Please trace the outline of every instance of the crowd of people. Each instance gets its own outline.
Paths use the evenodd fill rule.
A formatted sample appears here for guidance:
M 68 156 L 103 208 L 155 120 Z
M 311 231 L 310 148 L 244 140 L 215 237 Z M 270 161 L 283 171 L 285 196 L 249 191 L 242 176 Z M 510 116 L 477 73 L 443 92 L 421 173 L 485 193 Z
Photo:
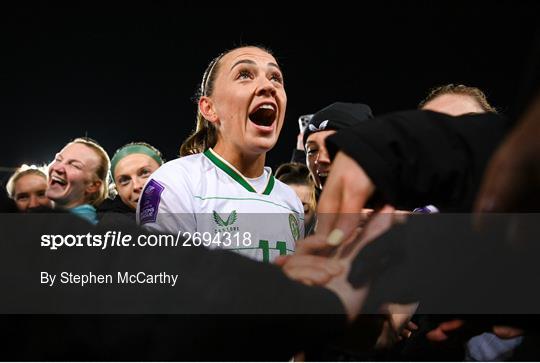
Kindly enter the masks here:
M 450 84 L 431 90 L 426 98 L 406 111 L 377 116 L 367 104 L 336 102 L 310 115 L 308 123 L 301 128 L 291 162 L 280 166 L 275 173 L 265 165 L 266 155 L 277 143 L 286 115 L 287 97 L 281 68 L 269 49 L 244 45 L 223 53 L 210 62 L 203 76 L 197 96 L 197 118 L 194 133 L 180 146 L 180 158 L 166 162 L 157 148 L 144 142 L 133 142 L 120 147 L 111 158 L 98 142 L 86 137 L 67 142 L 47 167 L 21 166 L 6 183 L 6 195 L 14 202 L 5 201 L 2 211 L 14 209 L 21 213 L 55 210 L 72 214 L 97 227 L 104 215 L 117 214 L 142 230 L 163 234 L 209 233 L 213 236 L 240 235 L 235 243 L 217 245 L 236 267 L 218 272 L 226 275 L 245 263 L 251 273 L 240 280 L 262 275 L 285 290 L 273 289 L 270 299 L 297 299 L 292 314 L 321 311 L 347 317 L 323 334 L 314 328 L 310 333 L 326 340 L 329 332 L 334 334 L 328 342 L 316 345 L 297 342 L 286 344 L 278 358 L 317 360 L 471 360 L 486 361 L 538 357 L 538 350 L 529 348 L 537 333 L 535 324 L 510 316 L 511 308 L 498 311 L 506 317 L 482 316 L 478 310 L 453 308 L 467 306 L 466 299 L 479 299 L 488 305 L 499 295 L 487 288 L 471 296 L 462 284 L 445 280 L 444 262 L 437 266 L 423 263 L 448 248 L 448 255 L 465 242 L 489 240 L 485 230 L 472 228 L 472 223 L 457 223 L 450 229 L 438 219 L 415 219 L 420 214 L 470 213 L 503 212 L 534 212 L 538 196 L 538 138 L 540 134 L 540 101 L 533 102 L 516 127 L 490 105 L 484 93 L 476 87 Z M 195 287 L 186 279 L 183 286 L 196 296 L 211 284 L 228 284 L 226 277 L 212 281 L 209 275 L 207 285 Z M 470 266 L 462 269 L 470 285 L 481 284 L 486 276 Z M 530 231 L 518 242 L 530 256 L 535 233 Z M 502 262 L 471 246 L 466 252 L 486 258 L 488 267 Z M 512 245 L 503 233 L 489 242 L 501 249 Z M 248 280 L 234 288 L 235 293 L 251 294 Z M 516 300 L 532 300 L 527 291 L 513 289 Z M 519 268 L 504 275 L 506 281 L 521 277 Z M 286 320 L 272 329 L 288 329 L 297 323 Z M 508 256 L 508 266 L 517 267 L 522 261 Z M 220 299 L 203 296 L 207 304 L 220 304 Z M 456 305 L 447 310 L 448 293 Z M 501 279 L 500 271 L 494 270 L 490 278 Z M 452 244 L 452 236 L 467 236 Z M 261 300 L 268 296 L 262 294 L 252 297 Z M 293 330 L 302 331 L 305 321 Z M 406 251 L 398 258 L 395 251 Z M 262 353 L 255 360 L 268 358 Z

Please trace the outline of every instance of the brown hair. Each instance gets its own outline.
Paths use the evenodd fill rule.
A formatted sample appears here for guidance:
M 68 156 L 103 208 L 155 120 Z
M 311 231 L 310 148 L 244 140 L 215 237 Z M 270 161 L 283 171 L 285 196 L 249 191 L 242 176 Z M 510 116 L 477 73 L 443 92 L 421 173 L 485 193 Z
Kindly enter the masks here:
M 310 191 L 310 206 L 314 211 L 316 208 L 316 204 L 315 185 L 312 179 L 308 168 L 306 165 L 299 163 L 292 162 L 280 165 L 277 169 L 275 173 L 275 178 L 279 180 L 288 185 L 305 185 L 309 187 Z
M 497 113 L 497 111 L 494 107 L 490 105 L 485 94 L 479 88 L 475 87 L 471 87 L 460 84 L 449 84 L 441 86 L 431 89 L 427 97 L 419 103 L 418 108 L 423 108 L 425 105 L 427 103 L 439 96 L 446 94 L 455 94 L 469 96 L 475 99 L 484 111 L 489 112 Z
M 180 157 L 203 152 L 207 149 L 214 146 L 217 142 L 218 138 L 218 134 L 217 130 L 213 124 L 204 118 L 199 108 L 197 108 L 196 127 L 192 133 L 182 144 L 179 151 Z M 229 53 L 237 49 L 249 47 L 253 47 L 258 48 L 270 54 L 273 54 L 267 47 L 248 45 L 242 45 L 226 51 L 220 54 L 209 63 L 205 71 L 199 88 L 195 95 L 194 100 L 198 103 L 201 97 L 206 96 L 211 96 L 214 90 L 215 82 L 223 57 Z
M 106 151 L 100 146 L 98 142 L 88 137 L 82 138 L 77 138 L 70 142 L 66 146 L 76 143 L 85 145 L 95 151 L 99 158 L 99 163 L 97 168 L 95 172 L 95 177 L 102 182 L 99 190 L 91 195 L 88 200 L 88 203 L 94 206 L 99 206 L 109 195 L 109 184 L 108 177 L 109 179 L 110 160 L 108 155 Z

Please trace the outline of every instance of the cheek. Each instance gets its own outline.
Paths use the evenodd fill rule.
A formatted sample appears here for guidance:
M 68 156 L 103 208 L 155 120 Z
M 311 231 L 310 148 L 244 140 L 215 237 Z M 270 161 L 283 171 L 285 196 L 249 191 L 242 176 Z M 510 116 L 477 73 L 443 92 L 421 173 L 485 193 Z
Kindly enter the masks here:
M 222 121 L 228 121 L 233 120 L 246 110 L 250 101 L 250 94 L 242 92 L 236 92 L 230 91 L 215 100 L 218 105 L 216 108 L 218 115 Z
M 67 176 L 68 183 L 78 185 L 84 185 L 85 183 L 85 176 L 83 172 L 79 170 L 73 170 L 71 171 L 66 173 L 66 178 Z
M 282 107 L 283 114 L 285 114 L 287 103 L 287 96 L 284 90 L 283 90 L 279 93 L 282 95 L 278 98 L 280 98 L 280 102 Z
M 123 186 L 117 187 L 118 193 L 122 200 L 126 201 L 130 199 L 130 194 L 131 196 L 132 189 L 129 184 L 125 186 Z
M 18 208 L 21 209 L 26 207 L 29 203 L 29 201 L 28 200 L 20 201 L 20 200 L 15 202 Z

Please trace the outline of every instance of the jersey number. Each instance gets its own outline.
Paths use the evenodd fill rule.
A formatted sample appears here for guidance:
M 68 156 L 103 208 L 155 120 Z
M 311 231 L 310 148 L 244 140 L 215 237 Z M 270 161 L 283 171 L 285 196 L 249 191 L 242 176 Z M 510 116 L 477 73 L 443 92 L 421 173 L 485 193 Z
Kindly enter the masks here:
M 262 249 L 263 253 L 263 262 L 270 262 L 270 250 L 277 250 L 279 251 L 279 255 L 286 255 L 287 253 L 286 242 L 282 241 L 277 241 L 275 247 L 276 248 L 270 248 L 269 243 L 267 240 L 261 240 L 260 239 L 258 248 Z

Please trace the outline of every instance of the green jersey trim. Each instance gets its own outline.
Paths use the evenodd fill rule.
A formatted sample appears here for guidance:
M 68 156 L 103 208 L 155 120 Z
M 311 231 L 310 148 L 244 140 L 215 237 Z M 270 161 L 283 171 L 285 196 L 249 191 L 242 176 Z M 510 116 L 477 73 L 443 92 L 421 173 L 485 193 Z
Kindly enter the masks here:
M 246 180 L 244 176 L 240 173 L 231 165 L 227 161 L 222 158 L 210 148 L 202 153 L 214 164 L 247 190 L 251 192 L 259 194 L 251 184 Z M 266 187 L 261 194 L 265 195 L 269 195 L 273 189 L 275 183 L 274 176 L 270 174 Z

